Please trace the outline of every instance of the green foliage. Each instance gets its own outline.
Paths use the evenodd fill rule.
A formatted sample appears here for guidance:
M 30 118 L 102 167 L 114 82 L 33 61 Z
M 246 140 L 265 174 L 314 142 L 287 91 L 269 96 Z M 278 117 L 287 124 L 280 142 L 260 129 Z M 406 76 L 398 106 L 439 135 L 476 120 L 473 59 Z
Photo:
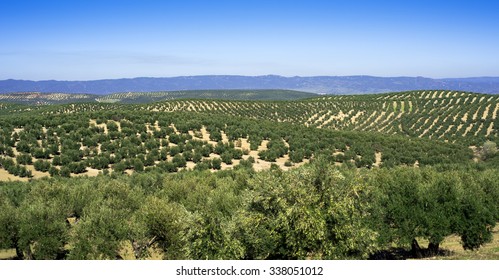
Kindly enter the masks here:
M 222 161 L 220 158 L 214 158 L 212 161 L 212 168 L 216 170 L 220 170 L 221 169 L 221 165 Z
M 319 164 L 283 173 L 279 170 L 260 173 L 250 183 L 254 188 L 254 197 L 249 209 L 250 215 L 243 219 L 242 224 L 251 225 L 247 229 L 245 240 L 249 249 L 253 254 L 248 258 L 282 258 L 286 259 L 323 258 L 331 259 L 336 258 L 365 258 L 377 248 L 376 241 L 376 232 L 369 228 L 367 220 L 370 206 L 368 200 L 370 193 L 369 188 L 360 182 L 355 182 L 350 178 L 324 164 Z M 260 225 L 257 227 L 251 226 L 253 224 Z
M 19 154 L 16 158 L 16 162 L 19 164 L 24 164 L 22 165 L 31 164 L 32 162 L 32 160 L 31 155 L 27 154 Z
M 68 237 L 68 229 L 66 219 L 70 211 L 66 205 L 68 194 L 67 189 L 42 182 L 32 189 L 18 209 L 19 236 L 18 245 L 23 250 L 24 258 L 31 259 L 54 259 L 64 257 L 65 253 L 64 245 L 66 244 Z
M 234 190 L 234 180 L 222 178 L 214 181 L 216 187 L 210 190 L 205 189 L 207 197 L 198 207 L 202 210 L 194 218 L 195 225 L 192 229 L 191 242 L 191 256 L 195 259 L 241 259 L 244 255 L 244 248 L 237 236 L 237 222 L 233 217 L 241 205 L 241 197 L 236 194 Z
M 494 156 L 497 152 L 497 146 L 495 142 L 490 141 L 486 141 L 483 146 L 482 151 L 482 159 L 488 159 Z
M 492 229 L 499 217 L 499 158 L 493 144 L 497 137 L 497 130 L 485 131 L 498 123 L 484 112 L 496 108 L 497 98 L 473 94 L 434 91 L 422 93 L 412 92 L 382 95 L 333 97 L 327 96 L 296 102 L 256 102 L 176 100 L 146 105 L 81 104 L 30 108 L 15 107 L 16 112 L 5 111 L 0 118 L 0 166 L 12 175 L 30 177 L 29 165 L 54 177 L 22 183 L 0 182 L 0 248 L 16 248 L 18 258 L 51 259 L 121 259 L 124 246 L 130 243 L 136 258 L 146 258 L 152 249 L 160 250 L 165 259 L 365 259 L 375 252 L 395 246 L 417 248 L 415 240 L 428 240 L 430 253 L 437 253 L 442 239 L 453 234 L 460 235 L 464 249 L 476 249 L 490 240 Z M 259 161 L 274 162 L 270 170 L 255 172 L 252 168 L 255 160 L 245 148 L 247 140 L 252 151 L 258 150 Z M 103 171 L 96 178 L 63 178 L 86 171 L 87 166 Z M 484 160 L 475 164 L 469 146 L 483 143 Z M 240 164 L 229 170 L 221 171 L 222 163 L 232 164 L 234 159 Z M 278 159 L 287 159 L 285 166 L 301 166 L 282 171 Z M 216 145 L 210 144 L 200 132 L 206 130 Z M 186 170 L 188 160 L 197 163 L 193 171 Z M 462 106 L 454 106 L 459 98 L 470 100 Z M 123 174 L 128 168 L 136 171 L 130 176 Z M 188 109 L 190 112 L 162 112 Z M 338 107 L 346 117 L 339 118 Z M 293 165 L 306 160 L 311 163 Z M 15 157 L 14 148 L 20 153 Z
M 317 94 L 290 90 L 188 90 L 186 91 L 178 91 L 170 92 L 166 91 L 152 92 L 139 92 L 115 93 L 98 97 L 99 102 L 122 103 L 131 104 L 155 102 L 164 100 L 194 98 L 201 99 L 243 100 L 291 100 L 315 97 Z
M 136 172 L 140 172 L 144 171 L 144 165 L 141 159 L 137 158 L 136 158 L 134 159 L 133 160 L 133 168 Z
M 320 157 L 300 167 L 286 172 L 277 168 L 256 173 L 250 169 L 242 168 L 214 173 L 207 171 L 190 171 L 171 174 L 152 171 L 131 176 L 122 175 L 36 180 L 29 184 L 21 183 L 0 184 L 0 248 L 17 248 L 18 258 L 37 259 L 121 259 L 124 245 L 131 244 L 135 258 L 147 258 L 152 248 L 160 250 L 165 259 L 365 259 L 379 250 L 396 245 L 408 248 L 415 239 L 426 239 L 432 244 L 430 249 L 438 253 L 438 247 L 444 237 L 454 234 L 460 235 L 465 249 L 476 249 L 490 240 L 492 228 L 499 217 L 499 183 L 497 170 L 456 169 L 438 170 L 433 168 L 355 169 L 337 168 L 331 165 L 328 159 Z
M 490 185 L 490 180 L 481 180 L 482 174 L 463 169 L 438 172 L 432 169 L 397 168 L 390 170 L 378 170 L 371 180 L 374 186 L 382 191 L 378 200 L 380 212 L 380 239 L 383 244 L 394 242 L 401 246 L 408 246 L 412 244 L 415 257 L 419 254 L 416 238 L 426 238 L 430 244 L 429 248 L 430 254 L 438 253 L 439 245 L 447 235 L 456 234 L 462 237 L 463 249 L 476 249 L 485 243 L 490 241 L 491 231 L 497 220 L 497 206 L 490 200 L 497 196 L 498 184 L 494 183 Z
M 130 218 L 139 208 L 144 198 L 142 192 L 131 189 L 128 185 L 116 180 L 114 180 L 104 184 L 101 182 L 98 194 L 83 208 L 81 220 L 74 225 L 73 234 L 70 241 L 74 247 L 70 252 L 68 257 L 71 259 L 113 259 L 117 257 L 123 241 L 134 235 L 138 226 L 134 223 L 127 222 Z
M 43 160 L 37 160 L 34 164 L 34 166 L 35 170 L 43 172 L 48 172 L 51 167 L 51 165 L 49 161 Z
M 101 156 L 97 156 L 92 158 L 89 162 L 89 167 L 101 170 L 103 169 L 107 169 L 110 163 L 110 161 L 109 157 L 102 155 Z
M 210 160 L 203 160 L 202 162 L 198 162 L 195 167 L 194 169 L 200 171 L 208 170 L 212 168 L 212 165 Z
M 229 165 L 233 164 L 232 163 L 232 154 L 229 152 L 223 152 L 220 157 L 222 161 L 223 162 Z
M 126 166 L 124 162 L 119 162 L 113 165 L 113 171 L 119 174 L 125 173 L 123 172 L 126 170 Z
M 155 244 L 163 251 L 165 259 L 184 259 L 189 257 L 189 240 L 190 228 L 192 225 L 191 214 L 180 205 L 175 203 L 170 203 L 155 197 L 147 197 L 146 200 L 133 216 L 134 221 L 142 231 L 139 231 L 137 236 L 133 242 L 134 250 L 137 258 L 142 258 L 147 256 L 147 249 Z
M 86 163 L 84 162 L 72 162 L 68 164 L 67 167 L 69 169 L 70 173 L 78 174 L 86 172 Z M 62 174 L 62 170 L 61 168 L 61 172 Z
M 51 177 L 57 176 L 61 174 L 60 173 L 59 169 L 55 168 L 57 167 L 51 166 L 48 171 Z M 66 175 L 65 177 L 67 177 Z
M 375 161 L 374 154 L 379 151 L 382 155 L 382 166 L 413 165 L 417 160 L 420 166 L 453 163 L 464 163 L 472 160 L 472 152 L 463 145 L 371 133 L 363 133 L 347 131 L 336 131 L 291 124 L 287 122 L 278 123 L 260 120 L 258 121 L 237 117 L 228 118 L 224 115 L 189 113 L 158 113 L 144 110 L 139 107 L 123 107 L 121 111 L 89 110 L 85 112 L 66 115 L 59 115 L 51 111 L 32 117 L 31 113 L 19 113 L 14 117 L 2 116 L 1 120 L 8 128 L 3 137 L 0 132 L 0 149 L 9 154 L 10 145 L 14 145 L 19 151 L 25 151 L 18 156 L 19 162 L 30 165 L 30 156 L 48 160 L 52 159 L 52 165 L 70 168 L 70 174 L 85 173 L 86 166 L 108 172 L 116 162 L 123 161 L 131 170 L 139 159 L 145 167 L 158 167 L 159 162 L 170 160 L 177 155 L 182 155 L 186 161 L 197 163 L 210 156 L 212 152 L 220 155 L 226 164 L 231 164 L 234 159 L 241 160 L 249 151 L 242 147 L 243 137 L 249 141 L 251 150 L 257 149 L 264 139 L 269 142 L 259 152 L 259 159 L 269 162 L 274 162 L 287 155 L 292 162 L 299 163 L 306 159 L 336 153 L 330 160 L 349 165 L 354 164 L 358 167 L 373 167 Z M 215 146 L 189 134 L 193 131 L 203 138 L 199 131 L 204 129 L 209 132 L 212 139 L 221 140 L 225 132 L 229 141 L 219 141 Z M 14 164 L 10 169 L 10 174 L 29 176 L 28 171 Z M 104 134 L 103 129 L 95 126 L 90 120 L 96 120 L 112 127 L 109 134 Z M 11 138 L 14 126 L 21 130 L 17 136 L 20 140 L 16 144 Z M 147 128 L 157 123 L 162 133 L 148 133 Z M 177 158 L 174 163 L 179 168 L 184 167 L 183 161 Z M 201 164 L 199 168 L 204 169 L 206 164 Z M 67 172 L 63 169 L 62 175 L 66 176 Z M 343 154 L 338 155 L 337 152 L 342 150 Z M 180 127 L 174 132 L 173 127 Z
M 113 121 L 108 121 L 106 125 L 106 126 L 109 132 L 110 131 L 118 131 L 118 125 Z
M 482 244 L 492 241 L 492 229 L 497 221 L 497 201 L 492 202 L 488 196 L 486 187 L 479 183 L 490 183 L 479 178 L 476 174 L 466 174 L 466 177 L 461 175 L 461 179 L 466 187 L 462 189 L 460 204 L 460 210 L 456 228 L 457 232 L 461 237 L 463 248 L 473 250 L 478 249 Z M 492 188 L 495 188 L 494 194 L 497 195 L 497 189 L 498 183 L 496 182 Z M 490 186 L 487 187 L 491 190 Z
M 71 171 L 69 167 L 65 166 L 61 167 L 61 168 L 59 172 L 59 175 L 63 177 L 70 177 L 71 173 Z
M 18 236 L 18 229 L 19 225 L 17 219 L 18 212 L 16 211 L 16 207 L 7 198 L 2 196 L 0 199 L 0 249 L 6 249 L 15 248 L 17 244 Z
M 175 167 L 179 168 L 187 166 L 186 165 L 186 161 L 184 157 L 182 155 L 178 154 L 173 157 L 172 162 L 173 163 Z

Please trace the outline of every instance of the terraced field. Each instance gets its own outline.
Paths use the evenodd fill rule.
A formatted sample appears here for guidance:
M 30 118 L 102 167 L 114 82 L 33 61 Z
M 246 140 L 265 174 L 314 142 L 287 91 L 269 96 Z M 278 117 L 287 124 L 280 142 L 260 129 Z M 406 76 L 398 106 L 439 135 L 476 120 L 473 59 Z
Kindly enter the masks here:
M 245 101 L 211 100 L 175 100 L 146 104 L 134 105 L 129 107 L 119 104 L 84 104 L 68 105 L 60 107 L 39 107 L 46 113 L 69 113 L 102 110 L 121 110 L 127 108 L 143 111 L 166 112 L 198 112 L 214 114 L 220 114 L 304 125 L 310 127 L 351 131 L 370 131 L 393 135 L 401 135 L 477 145 L 481 144 L 488 139 L 493 140 L 497 139 L 499 131 L 499 96 L 450 91 L 412 91 L 377 95 L 327 96 L 295 101 Z

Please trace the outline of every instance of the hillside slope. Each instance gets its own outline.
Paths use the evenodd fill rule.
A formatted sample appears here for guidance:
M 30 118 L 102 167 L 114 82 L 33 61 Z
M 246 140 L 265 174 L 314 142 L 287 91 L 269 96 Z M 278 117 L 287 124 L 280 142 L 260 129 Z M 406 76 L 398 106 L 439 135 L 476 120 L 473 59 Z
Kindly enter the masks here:
M 86 94 L 60 93 L 26 92 L 21 92 L 0 94 L 0 102 L 12 103 L 30 105 L 48 105 L 88 102 L 111 103 L 121 103 L 132 104 L 156 102 L 165 100 L 182 99 L 213 99 L 236 100 L 294 100 L 315 97 L 319 96 L 313 93 L 289 90 L 275 90 L 264 89 L 260 90 L 203 90 L 181 91 L 136 92 L 116 93 L 104 95 Z
M 165 100 L 180 99 L 213 99 L 236 100 L 294 100 L 315 97 L 319 96 L 313 93 L 288 90 L 265 90 L 201 90 L 179 91 L 140 92 L 117 93 L 111 94 L 96 98 L 96 102 L 109 103 L 147 103 Z
M 58 93 L 52 93 L 30 92 L 19 92 L 15 93 L 0 94 L 0 102 L 14 103 L 18 104 L 33 105 L 39 105 L 62 104 L 82 102 L 95 102 L 95 99 L 99 96 L 90 94 L 80 94 Z
M 97 104 L 75 104 L 59 106 L 21 107 L 16 107 L 9 112 L 40 110 L 47 114 L 73 113 L 87 111 L 112 110 L 123 110 L 128 109 L 144 111 L 167 112 L 197 112 L 221 115 L 238 116 L 255 119 L 292 123 L 312 127 L 351 131 L 370 131 L 393 135 L 401 135 L 464 143 L 471 145 L 482 145 L 487 139 L 495 141 L 498 137 L 499 131 L 499 96 L 451 91 L 417 91 L 372 95 L 326 96 L 296 101 L 252 101 L 208 100 L 173 100 L 147 104 L 130 105 L 101 103 Z
M 354 131 L 373 131 L 385 133 L 452 141 L 463 141 L 473 144 L 483 143 L 487 139 L 494 139 L 498 137 L 499 131 L 499 96 L 449 91 L 415 91 L 378 95 L 338 96 L 327 96 L 295 102 L 246 102 L 224 101 L 194 101 L 182 100 L 143 105 L 137 107 L 143 110 L 164 111 L 184 111 L 211 112 L 284 122 L 288 122 L 313 127 Z
M 218 115 L 189 112 L 161 112 L 123 109 L 117 110 L 102 110 L 69 114 L 50 114 L 30 111 L 0 117 L 0 180 L 26 180 L 30 177 L 40 178 L 51 175 L 69 176 L 78 174 L 94 176 L 101 172 L 129 173 L 154 168 L 167 172 L 174 172 L 185 169 L 214 170 L 233 168 L 238 165 L 251 166 L 257 170 L 269 169 L 274 164 L 284 170 L 302 165 L 317 157 L 324 157 L 335 164 L 362 167 L 388 167 L 403 165 L 465 164 L 471 161 L 472 151 L 461 144 L 448 143 L 369 132 L 338 131 L 308 127 L 301 125 Z

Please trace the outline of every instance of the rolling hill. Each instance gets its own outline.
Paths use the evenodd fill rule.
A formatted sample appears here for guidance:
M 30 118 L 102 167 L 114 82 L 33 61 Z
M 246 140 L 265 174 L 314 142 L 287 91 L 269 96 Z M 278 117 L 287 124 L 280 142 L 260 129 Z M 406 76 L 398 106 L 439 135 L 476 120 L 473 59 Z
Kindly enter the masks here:
M 179 91 L 142 92 L 115 93 L 96 98 L 95 101 L 103 103 L 124 103 L 128 104 L 145 103 L 167 100 L 178 99 L 212 99 L 235 100 L 292 100 L 317 97 L 317 94 L 290 90 L 264 90 L 201 90 Z
M 84 102 L 94 102 L 98 96 L 90 94 L 80 94 L 58 93 L 52 93 L 30 92 L 19 92 L 15 93 L 0 94 L 0 102 L 4 102 L 21 104 L 30 105 L 41 105 L 62 104 Z
M 290 90 L 264 90 L 202 90 L 180 91 L 139 92 L 114 93 L 105 95 L 85 94 L 61 93 L 25 92 L 10 93 L 0 94 L 0 102 L 12 103 L 30 105 L 46 105 L 76 103 L 86 102 L 111 103 L 122 103 L 131 104 L 155 102 L 164 100 L 181 99 L 213 99 L 236 100 L 291 100 L 309 98 L 318 96 L 317 94 Z
M 92 104 L 72 104 L 57 106 L 17 107 L 3 111 L 14 112 L 40 110 L 45 114 L 55 114 L 110 110 L 126 110 L 164 112 L 193 112 L 232 116 L 297 124 L 309 127 L 337 130 L 377 132 L 393 135 L 400 135 L 445 141 L 465 143 L 471 145 L 480 145 L 487 140 L 497 139 L 499 132 L 499 96 L 454 91 L 436 90 L 427 90 L 370 95 L 323 96 L 301 100 L 287 101 L 261 101 L 182 99 L 143 104 L 96 103 Z
M 225 248 L 228 240 L 234 244 L 247 244 L 247 240 L 266 240 L 274 235 L 276 240 L 288 240 L 291 233 L 302 245 L 303 234 L 318 225 L 337 224 L 338 213 L 344 213 L 340 229 L 346 245 L 360 232 L 373 232 L 367 239 L 372 249 L 361 254 L 351 255 L 365 248 L 366 241 L 357 242 L 357 247 L 343 255 L 333 250 L 330 258 L 391 258 L 386 250 L 393 250 L 393 240 L 407 239 L 395 244 L 403 259 L 408 256 L 404 248 L 421 248 L 410 254 L 417 258 L 437 255 L 444 236 L 461 236 L 462 248 L 478 248 L 491 239 L 468 240 L 468 236 L 492 236 L 497 220 L 498 177 L 499 155 L 494 149 L 498 134 L 499 96 L 447 90 L 427 90 L 370 95 L 322 96 L 297 100 L 270 101 L 213 99 L 185 98 L 138 104 L 126 104 L 141 99 L 144 95 L 116 95 L 110 101 L 35 106 L 0 103 L 0 212 L 2 244 L 0 258 L 39 259 L 141 259 L 153 255 L 157 258 L 172 258 L 171 247 L 140 249 L 135 237 L 148 244 L 176 218 L 182 227 L 172 227 L 163 236 L 190 231 L 188 239 L 168 239 L 167 246 L 195 245 L 182 258 L 202 259 L 206 248 Z M 285 252 L 276 257 L 295 259 L 294 249 L 277 242 L 275 246 L 262 254 L 261 259 L 274 259 L 273 251 Z M 256 248 L 262 247 L 260 241 L 236 248 L 241 259 L 252 259 Z M 322 226 L 310 236 L 310 244 L 322 244 L 338 237 L 322 238 L 330 229 Z M 331 247 L 305 248 L 300 258 L 322 258 Z M 16 234 L 24 236 L 34 246 L 20 247 Z M 437 243 L 426 235 L 426 229 L 436 229 Z M 235 259 L 234 255 L 214 253 L 214 258 Z M 428 249 L 419 247 L 418 241 L 429 242 Z M 101 253 L 102 244 L 115 244 Z M 463 225 L 464 231 L 453 230 L 456 225 Z M 165 98 L 164 92 L 149 97 Z M 496 259 L 493 251 L 484 258 Z M 409 230 L 395 230 L 409 224 Z M 442 224 L 447 228 L 442 236 Z
M 298 123 L 282 122 L 239 116 L 231 113 L 199 112 L 189 109 L 197 102 L 199 106 L 205 106 L 203 101 L 191 101 L 188 107 L 176 111 L 164 112 L 135 105 L 113 104 L 81 104 L 40 106 L 38 111 L 29 107 L 0 116 L 0 179 L 12 180 L 34 176 L 38 178 L 47 176 L 94 175 L 106 171 L 124 172 L 143 171 L 145 167 L 160 169 L 165 172 L 174 172 L 186 169 L 230 169 L 237 165 L 252 166 L 257 170 L 267 169 L 275 165 L 285 170 L 302 165 L 314 158 L 324 156 L 335 163 L 368 168 L 384 166 L 389 167 L 400 165 L 427 165 L 457 163 L 465 164 L 471 160 L 472 151 L 461 143 L 447 143 L 443 141 L 433 141 L 424 137 L 419 138 L 385 134 L 373 131 L 341 131 L 332 129 L 306 126 Z M 216 103 L 210 104 L 233 110 L 243 102 L 235 103 Z M 258 107 L 266 102 L 251 102 Z M 294 104 L 283 100 L 282 104 Z

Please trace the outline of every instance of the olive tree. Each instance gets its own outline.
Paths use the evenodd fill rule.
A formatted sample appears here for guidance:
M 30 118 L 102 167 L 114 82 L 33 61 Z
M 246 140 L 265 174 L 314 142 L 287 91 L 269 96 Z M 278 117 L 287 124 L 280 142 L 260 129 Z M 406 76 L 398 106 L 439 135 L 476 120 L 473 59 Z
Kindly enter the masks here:
M 240 230 L 246 244 L 248 258 L 262 258 L 298 259 L 313 258 L 340 259 L 351 258 L 366 258 L 377 249 L 377 233 L 369 227 L 370 212 L 371 188 L 367 185 L 347 174 L 346 169 L 342 172 L 319 159 L 312 165 L 286 172 L 277 169 L 258 173 L 249 183 L 253 188 L 248 211 L 251 215 L 246 215 L 240 224 L 248 226 Z
M 497 153 L 497 144 L 494 142 L 490 141 L 486 141 L 483 146 L 481 151 L 482 159 L 487 159 L 491 157 Z

